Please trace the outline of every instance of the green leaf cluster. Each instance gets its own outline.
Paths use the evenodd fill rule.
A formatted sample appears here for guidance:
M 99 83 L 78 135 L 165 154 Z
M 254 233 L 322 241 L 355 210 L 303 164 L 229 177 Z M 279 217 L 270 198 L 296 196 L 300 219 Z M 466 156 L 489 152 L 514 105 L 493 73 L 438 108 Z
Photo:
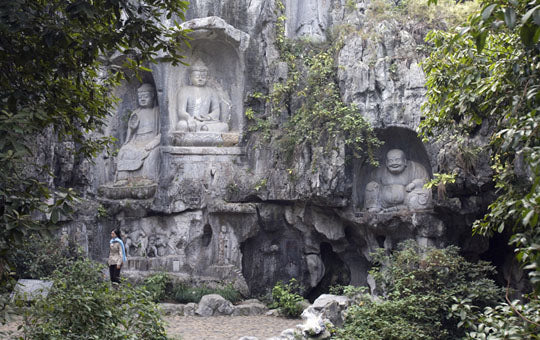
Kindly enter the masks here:
M 372 254 L 375 266 L 370 273 L 376 281 L 379 297 L 373 298 L 367 294 L 356 296 L 354 304 L 348 309 L 344 328 L 334 330 L 336 339 L 378 339 L 382 340 L 393 339 L 456 339 L 463 335 L 463 331 L 457 327 L 460 318 L 448 316 L 456 298 L 469 298 L 475 306 L 483 307 L 495 304 L 502 291 L 489 277 L 495 272 L 494 267 L 484 262 L 470 263 L 460 256 L 457 247 L 449 247 L 442 249 L 421 247 L 413 241 L 406 241 L 400 245 L 400 249 L 392 254 L 387 254 L 382 248 Z
M 55 272 L 52 277 L 54 284 L 48 296 L 37 301 L 33 307 L 27 311 L 22 329 L 25 339 L 40 340 L 66 339 L 71 340 L 94 339 L 106 340 L 121 339 L 133 339 L 166 340 L 167 338 L 157 305 L 153 303 L 148 292 L 125 283 L 113 288 L 103 275 L 104 267 L 87 259 L 82 259 Z
M 232 284 L 224 284 L 213 287 L 203 284 L 193 284 L 182 282 L 173 282 L 171 276 L 164 272 L 154 274 L 145 278 L 143 285 L 144 289 L 149 292 L 150 296 L 154 302 L 163 302 L 174 301 L 180 303 L 189 303 L 191 302 L 198 303 L 204 295 L 217 294 L 229 301 L 234 303 L 238 302 L 242 299 L 242 295 L 234 288 Z
M 459 326 L 467 330 L 463 339 L 471 340 L 475 339 L 497 339 L 518 340 L 525 339 L 534 340 L 540 339 L 540 305 L 537 299 L 529 301 L 520 301 L 518 300 L 506 303 L 501 303 L 494 307 L 486 307 L 481 313 L 476 306 L 472 305 L 469 299 L 457 300 L 457 303 L 452 306 L 452 313 L 460 318 Z
M 303 297 L 299 294 L 300 290 L 300 287 L 296 279 L 292 278 L 289 282 L 285 283 L 281 281 L 277 282 L 272 291 L 272 303 L 270 304 L 270 308 L 278 308 L 280 312 L 284 315 L 288 317 L 298 317 L 302 312 L 303 306 L 299 303 L 303 301 Z
M 11 264 L 16 278 L 33 279 L 41 279 L 52 275 L 54 271 L 69 265 L 77 259 L 83 256 L 81 250 L 69 240 L 65 237 L 59 238 L 42 238 L 38 233 L 33 233 L 24 238 L 21 244 L 11 249 L 7 255 L 7 262 Z
M 540 289 L 540 227 L 538 222 L 540 214 L 540 104 L 540 2 L 536 0 L 528 1 L 506 0 L 499 1 L 489 0 L 483 2 L 481 10 L 474 14 L 464 26 L 451 32 L 436 31 L 429 34 L 426 40 L 434 47 L 430 57 L 423 63 L 427 76 L 427 102 L 423 108 L 426 118 L 421 124 L 420 132 L 426 137 L 455 135 L 453 136 L 474 137 L 481 133 L 488 134 L 490 138 L 491 165 L 494 173 L 494 180 L 499 196 L 489 207 L 489 211 L 482 220 L 475 222 L 474 232 L 489 236 L 496 232 L 506 232 L 512 235 L 511 242 L 515 247 L 517 257 L 529 272 L 529 277 L 538 293 Z

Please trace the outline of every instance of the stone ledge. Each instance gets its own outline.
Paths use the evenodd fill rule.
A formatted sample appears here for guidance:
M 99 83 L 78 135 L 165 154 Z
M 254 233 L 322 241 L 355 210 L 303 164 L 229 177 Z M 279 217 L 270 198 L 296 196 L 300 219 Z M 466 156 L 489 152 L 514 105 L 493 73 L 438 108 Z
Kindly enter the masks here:
M 230 147 L 238 145 L 241 138 L 240 134 L 236 132 L 180 132 L 172 131 L 169 137 L 171 144 L 176 146 L 199 147 L 217 146 Z
M 149 185 L 129 186 L 115 186 L 112 184 L 107 184 L 100 186 L 98 190 L 98 194 L 103 197 L 115 200 L 126 199 L 131 199 L 142 200 L 151 198 L 155 195 L 157 188 L 157 184 L 154 183 Z
M 248 214 L 256 214 L 256 205 L 253 203 L 215 203 L 208 206 L 208 211 L 211 213 L 227 213 Z
M 163 152 L 168 153 L 172 155 L 226 155 L 236 156 L 245 155 L 245 148 L 241 147 L 186 147 L 170 146 L 166 146 L 161 148 Z

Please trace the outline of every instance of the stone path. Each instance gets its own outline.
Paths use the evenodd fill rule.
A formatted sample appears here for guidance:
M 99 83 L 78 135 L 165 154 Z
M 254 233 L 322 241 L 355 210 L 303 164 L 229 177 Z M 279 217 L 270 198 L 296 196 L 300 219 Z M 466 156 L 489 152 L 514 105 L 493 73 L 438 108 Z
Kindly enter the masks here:
M 302 322 L 300 319 L 289 319 L 270 316 L 237 316 L 233 317 L 229 316 L 203 317 L 191 316 L 169 316 L 164 318 L 167 323 L 167 334 L 172 337 L 179 335 L 182 340 L 236 340 L 243 336 L 254 336 L 261 340 L 280 335 L 283 330 L 294 327 Z
M 221 316 L 211 317 L 183 316 L 165 316 L 164 319 L 167 324 L 166 328 L 168 336 L 173 339 L 192 340 L 236 340 L 243 336 L 255 336 L 260 340 L 264 340 L 273 336 L 277 336 L 285 329 L 292 328 L 301 323 L 301 319 L 289 319 L 270 316 Z M 14 321 L 6 325 L 0 325 L 0 331 L 5 330 L 16 331 L 18 324 L 22 321 L 17 317 Z

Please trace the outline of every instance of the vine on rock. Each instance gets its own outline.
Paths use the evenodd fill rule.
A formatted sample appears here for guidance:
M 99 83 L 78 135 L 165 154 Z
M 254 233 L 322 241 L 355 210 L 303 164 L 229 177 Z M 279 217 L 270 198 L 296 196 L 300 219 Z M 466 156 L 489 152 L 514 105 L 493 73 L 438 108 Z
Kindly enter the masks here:
M 278 141 L 281 149 L 288 155 L 292 155 L 307 145 L 322 146 L 324 151 L 328 151 L 338 145 L 341 140 L 349 147 L 356 158 L 367 157 L 372 164 L 376 164 L 373 151 L 381 145 L 369 123 L 365 120 L 360 111 L 354 104 L 346 104 L 341 98 L 337 77 L 337 68 L 335 57 L 343 47 L 343 37 L 340 36 L 328 43 L 315 43 L 308 40 L 290 40 L 285 35 L 285 26 L 284 5 L 280 0 L 277 4 L 278 16 L 276 26 L 276 46 L 280 53 L 280 61 L 287 64 L 287 78 L 274 84 L 268 94 L 254 93 L 251 98 L 260 99 L 269 106 L 270 116 L 259 118 L 251 108 L 246 111 L 247 118 L 254 122 L 250 131 L 260 130 L 268 140 L 271 136 Z M 288 116 L 283 131 L 271 130 L 273 120 L 282 115 Z

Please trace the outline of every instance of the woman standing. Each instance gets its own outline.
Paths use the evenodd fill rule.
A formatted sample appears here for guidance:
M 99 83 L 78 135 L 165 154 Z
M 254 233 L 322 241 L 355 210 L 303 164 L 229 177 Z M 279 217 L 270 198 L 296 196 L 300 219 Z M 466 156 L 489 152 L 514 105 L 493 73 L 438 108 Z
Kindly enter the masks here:
M 110 251 L 108 261 L 111 282 L 116 283 L 120 283 L 120 272 L 123 262 L 127 261 L 125 253 L 125 249 L 123 241 L 121 239 L 121 233 L 119 229 L 116 229 L 111 232 Z

